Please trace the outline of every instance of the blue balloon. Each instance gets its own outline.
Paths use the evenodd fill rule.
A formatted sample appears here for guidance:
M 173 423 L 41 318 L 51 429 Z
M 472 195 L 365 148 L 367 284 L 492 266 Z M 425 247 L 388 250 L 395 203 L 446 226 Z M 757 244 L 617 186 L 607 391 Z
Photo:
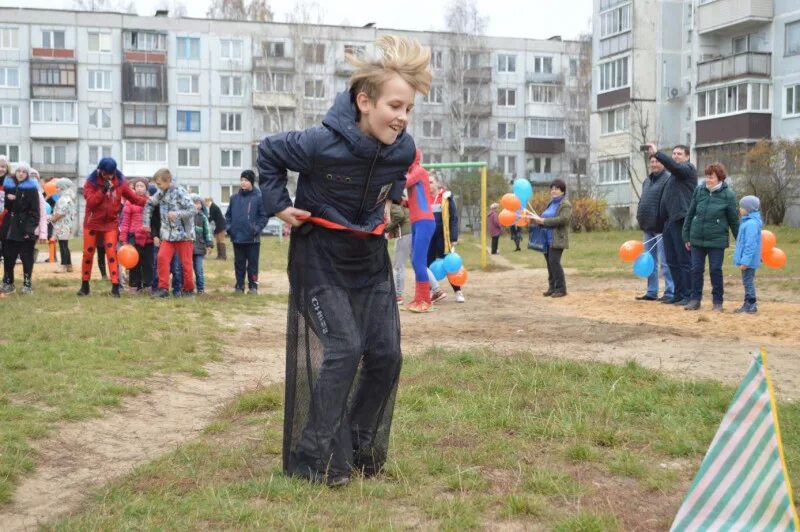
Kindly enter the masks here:
M 442 280 L 446 277 L 447 273 L 444 263 L 443 259 L 436 259 L 429 267 L 434 276 L 438 280 Z
M 51 215 L 52 213 L 52 208 L 50 204 L 46 203 L 45 206 L 45 210 L 47 215 Z
M 633 270 L 634 274 L 641 278 L 646 278 L 654 271 L 654 261 L 652 255 L 646 251 L 637 258 L 633 265 Z
M 532 187 L 530 182 L 526 179 L 522 178 L 519 178 L 514 181 L 512 188 L 512 191 L 520 200 L 524 206 L 532 195 Z
M 60 197 L 60 195 L 58 194 L 53 194 L 52 196 L 51 194 L 51 199 L 55 202 L 57 202 Z
M 443 262 L 444 268 L 447 273 L 456 273 L 461 269 L 463 262 L 460 256 L 456 252 L 452 252 L 445 256 Z

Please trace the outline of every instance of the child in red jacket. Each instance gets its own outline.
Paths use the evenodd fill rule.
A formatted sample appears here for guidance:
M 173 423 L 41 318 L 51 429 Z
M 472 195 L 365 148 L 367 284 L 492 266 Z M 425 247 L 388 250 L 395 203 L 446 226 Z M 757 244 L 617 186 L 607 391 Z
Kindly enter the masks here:
M 154 242 L 152 235 L 148 227 L 143 226 L 143 213 L 144 207 L 127 200 L 123 209 L 122 223 L 120 229 L 120 242 L 133 245 L 139 253 L 139 261 L 136 266 L 129 271 L 129 286 L 132 291 L 139 292 L 145 289 L 149 289 L 153 280 L 153 264 Z M 147 181 L 142 178 L 137 178 L 132 181 L 133 190 L 137 196 L 148 198 Z

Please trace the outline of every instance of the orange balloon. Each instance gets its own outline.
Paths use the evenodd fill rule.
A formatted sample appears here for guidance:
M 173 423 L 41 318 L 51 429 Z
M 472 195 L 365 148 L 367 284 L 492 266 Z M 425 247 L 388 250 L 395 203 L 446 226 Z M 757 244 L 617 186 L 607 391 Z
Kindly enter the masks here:
M 644 252 L 644 245 L 642 241 L 636 240 L 632 240 L 624 242 L 619 250 L 619 255 L 622 260 L 628 262 L 633 262 Z
M 781 249 L 773 247 L 766 255 L 762 253 L 762 258 L 766 266 L 771 268 L 776 269 L 782 268 L 786 264 L 787 258 L 786 254 Z
M 515 194 L 511 193 L 506 193 L 502 198 L 500 203 L 503 208 L 512 211 L 518 211 L 521 207 L 521 202 L 519 198 Z
M 761 234 L 762 242 L 762 255 L 766 252 L 771 251 L 775 247 L 777 239 L 774 233 L 768 230 L 762 230 Z
M 519 215 L 519 220 L 518 220 L 516 225 L 519 227 L 525 227 L 529 226 L 530 222 L 529 218 L 527 218 L 524 214 L 520 212 Z
M 139 260 L 139 254 L 135 247 L 131 245 L 127 244 L 121 247 L 117 252 L 117 257 L 120 264 L 125 268 L 130 269 L 134 267 L 138 264 Z
M 516 213 L 510 210 L 505 209 L 500 212 L 498 217 L 499 223 L 505 227 L 509 227 L 515 223 L 516 223 L 518 217 Z
M 447 277 L 450 283 L 454 286 L 462 286 L 466 283 L 468 275 L 467 270 L 462 266 L 457 272 L 453 273 L 447 274 Z
M 44 183 L 43 188 L 44 191 L 47 196 L 51 196 L 57 192 L 57 188 L 55 180 L 51 180 L 50 182 Z

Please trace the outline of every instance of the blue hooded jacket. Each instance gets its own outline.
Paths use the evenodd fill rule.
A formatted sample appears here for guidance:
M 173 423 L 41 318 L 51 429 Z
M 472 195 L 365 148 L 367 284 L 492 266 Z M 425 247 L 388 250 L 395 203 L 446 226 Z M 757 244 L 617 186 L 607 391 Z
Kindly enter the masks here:
M 241 190 L 232 196 L 225 214 L 227 230 L 232 242 L 238 244 L 255 243 L 260 241 L 261 232 L 268 221 L 260 191 L 256 189 L 246 191 Z
M 754 269 L 760 267 L 761 263 L 761 249 L 762 239 L 761 235 L 762 223 L 760 212 L 754 211 L 744 216 L 740 225 L 736 240 L 736 244 L 733 258 L 735 266 L 745 265 Z
M 312 216 L 319 217 L 356 231 L 370 232 L 384 222 L 384 203 L 388 198 L 399 204 L 405 185 L 405 175 L 415 156 L 415 143 L 406 131 L 401 132 L 394 143 L 387 146 L 362 132 L 357 125 L 357 112 L 348 90 L 337 96 L 321 127 L 315 127 L 302 131 L 292 131 L 265 138 L 259 146 L 257 163 L 261 190 L 266 214 L 270 216 L 293 205 L 286 187 L 288 170 L 299 172 L 296 197 L 294 206 L 311 212 Z

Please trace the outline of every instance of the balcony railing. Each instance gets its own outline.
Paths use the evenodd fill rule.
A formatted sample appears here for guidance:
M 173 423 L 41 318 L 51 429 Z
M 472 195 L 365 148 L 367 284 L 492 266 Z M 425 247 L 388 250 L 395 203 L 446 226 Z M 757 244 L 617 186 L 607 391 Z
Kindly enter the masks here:
M 529 72 L 526 72 L 526 83 L 549 83 L 553 84 L 560 83 L 562 80 L 560 73 Z
M 697 85 L 701 85 L 744 77 L 759 76 L 769 77 L 771 73 L 771 53 L 755 52 L 745 52 L 740 54 L 712 59 L 698 64 L 698 76 Z
M 39 172 L 43 176 L 56 176 L 77 175 L 78 171 L 78 167 L 77 162 L 69 163 L 47 163 L 39 161 L 34 161 L 33 165 Z
M 717 0 L 697 6 L 697 31 L 701 34 L 707 34 L 715 32 L 734 33 L 741 33 L 741 32 L 772 20 L 774 15 L 774 0 Z

